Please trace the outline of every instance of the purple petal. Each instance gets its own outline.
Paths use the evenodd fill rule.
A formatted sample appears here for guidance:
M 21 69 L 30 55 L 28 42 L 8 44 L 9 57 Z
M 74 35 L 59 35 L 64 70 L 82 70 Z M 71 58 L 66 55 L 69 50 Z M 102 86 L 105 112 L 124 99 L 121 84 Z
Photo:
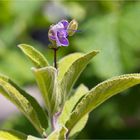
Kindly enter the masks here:
M 57 36 L 62 37 L 67 37 L 68 35 L 67 31 L 63 29 L 62 31 L 62 29 L 57 31 Z
M 54 36 L 50 36 L 48 37 L 52 40 L 55 40 L 55 37 Z
M 65 31 L 66 30 L 69 24 L 67 20 L 62 20 L 58 23 L 62 23 L 64 27 Z
M 59 41 L 59 44 L 61 44 L 61 46 L 68 46 L 69 44 L 69 42 L 67 38 L 65 37 L 58 37 Z

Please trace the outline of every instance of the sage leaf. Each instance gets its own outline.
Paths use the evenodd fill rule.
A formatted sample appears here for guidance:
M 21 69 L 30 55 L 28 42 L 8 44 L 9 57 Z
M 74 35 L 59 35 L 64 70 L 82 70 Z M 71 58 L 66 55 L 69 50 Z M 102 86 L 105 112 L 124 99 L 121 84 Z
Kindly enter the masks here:
M 68 129 L 64 126 L 62 126 L 62 127 L 59 134 L 58 140 L 66 140 L 66 135 L 68 131 Z
M 89 116 L 89 114 L 87 114 L 81 118 L 71 130 L 69 134 L 69 137 L 72 138 L 76 136 L 77 136 L 77 135 L 85 126 L 88 120 Z
M 68 131 L 66 127 L 63 126 L 59 128 L 54 131 L 48 136 L 47 140 L 66 140 L 66 135 L 67 131 Z
M 77 89 L 72 97 L 70 97 L 70 99 L 65 102 L 61 115 L 59 117 L 59 123 L 63 125 L 65 125 L 66 122 L 69 118 L 74 108 L 78 102 L 88 91 L 88 89 L 85 85 L 81 84 Z
M 70 54 L 62 58 L 58 63 L 58 80 L 61 81 L 64 75 L 68 70 L 74 61 L 75 61 L 84 55 L 83 53 L 74 53 Z
M 73 110 L 76 105 L 81 99 L 88 91 L 88 89 L 85 85 L 81 84 L 77 89 L 73 96 L 68 100 L 65 102 L 63 110 L 59 118 L 59 123 L 63 125 L 65 125 L 66 121 L 69 119 L 71 114 Z M 88 119 L 88 114 L 87 114 L 79 121 L 78 122 L 75 126 L 74 126 L 69 135 L 71 137 L 75 135 L 77 133 L 81 131 L 84 127 Z
M 56 130 L 52 132 L 47 138 L 47 140 L 58 140 L 59 136 L 59 130 Z
M 82 99 L 75 108 L 71 115 L 69 120 L 66 123 L 66 127 L 68 128 L 69 132 L 70 133 L 73 128 L 78 122 L 81 119 L 88 113 L 95 109 L 97 107 L 102 103 L 111 97 L 121 92 L 126 89 L 138 84 L 140 84 L 140 74 L 125 74 L 127 75 L 118 76 L 105 81 L 99 84 L 89 91 Z
M 71 89 L 76 81 L 80 75 L 81 73 L 89 62 L 98 52 L 99 51 L 92 51 L 92 52 L 82 55 L 83 56 L 77 55 L 79 56 L 75 59 L 73 59 L 75 60 L 70 62 L 72 62 L 71 65 L 68 64 L 67 68 L 63 74 L 60 74 L 64 76 L 61 78 L 59 79 L 63 79 L 60 82 L 61 87 L 61 91 L 62 91 L 64 97 L 63 98 L 65 101 L 66 97 L 69 97 L 69 94 Z M 66 63 L 68 63 L 68 59 L 71 59 L 71 57 L 70 57 L 66 59 Z M 64 59 L 63 61 L 65 61 Z
M 28 137 L 24 134 L 17 131 L 14 131 L 10 130 L 12 131 L 0 130 L 0 140 L 26 140 L 27 138 Z
M 39 87 L 47 109 L 49 114 L 50 115 L 52 116 L 57 110 L 57 109 L 59 102 L 58 90 L 57 79 L 57 71 L 54 67 L 50 66 L 42 68 L 39 69 L 33 68 L 32 69 L 33 71 L 37 82 Z
M 18 46 L 28 58 L 32 61 L 34 65 L 38 68 L 44 67 L 49 65 L 48 61 L 47 60 L 43 55 L 42 53 L 37 50 L 33 47 L 29 45 L 25 44 L 22 44 L 18 45 Z
M 37 99 L 35 99 L 24 91 L 25 90 L 20 89 L 14 82 L 7 77 L 2 75 L 0 75 L 0 93 L 3 95 L 14 104 L 15 104 L 20 111 L 27 117 L 38 131 L 40 134 L 44 134 L 43 133 L 48 126 L 46 114 L 45 113 L 36 100 Z
M 27 140 L 47 140 L 44 138 L 40 138 L 29 135 L 27 138 Z
M 24 97 L 28 99 L 36 112 L 37 115 L 42 127 L 46 130 L 48 126 L 48 118 L 46 117 L 48 117 L 43 109 L 39 104 L 35 98 L 27 93 L 23 90 L 11 80 L 9 80 L 9 83 L 17 89 Z

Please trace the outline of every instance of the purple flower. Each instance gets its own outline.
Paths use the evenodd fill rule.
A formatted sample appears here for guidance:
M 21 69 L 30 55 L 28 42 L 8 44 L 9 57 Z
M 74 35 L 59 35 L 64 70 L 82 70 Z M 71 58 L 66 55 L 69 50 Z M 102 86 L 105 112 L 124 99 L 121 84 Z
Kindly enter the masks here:
M 68 36 L 68 26 L 69 24 L 67 20 L 61 20 L 61 21 L 54 25 L 51 25 L 49 31 L 48 36 L 51 41 L 51 42 L 55 42 L 57 47 L 62 46 L 68 46 L 69 44 L 69 42 L 67 38 Z
M 70 23 L 66 20 L 62 20 L 56 24 L 55 25 L 51 25 L 48 33 L 49 40 L 52 42 L 51 47 L 67 46 L 69 45 L 69 42 L 67 38 L 69 36 L 73 36 L 74 34 L 77 30 L 78 26 L 78 23 L 74 18 Z

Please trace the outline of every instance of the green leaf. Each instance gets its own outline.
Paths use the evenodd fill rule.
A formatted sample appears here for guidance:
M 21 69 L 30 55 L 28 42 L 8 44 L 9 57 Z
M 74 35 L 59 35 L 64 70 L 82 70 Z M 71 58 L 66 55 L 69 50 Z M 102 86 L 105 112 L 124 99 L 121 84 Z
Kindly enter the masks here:
M 64 126 L 63 125 L 60 131 L 58 140 L 66 140 L 66 134 L 68 131 L 68 129 Z
M 47 140 L 66 140 L 66 135 L 67 131 L 68 131 L 66 127 L 62 126 L 63 127 L 59 128 L 51 133 L 48 137 Z
M 44 138 L 40 138 L 29 135 L 27 138 L 27 140 L 47 140 Z
M 37 50 L 31 46 L 26 44 L 22 44 L 18 45 L 18 46 L 28 58 L 32 61 L 34 65 L 38 68 L 44 67 L 49 65 L 48 61 L 46 59 L 43 55 L 42 53 L 41 53 Z
M 26 140 L 27 136 L 26 135 L 16 131 L 12 131 L 0 130 L 0 140 Z
M 126 89 L 138 84 L 140 84 L 140 74 L 125 74 L 127 75 L 118 76 L 105 81 L 99 84 L 88 92 L 86 96 L 82 98 L 82 99 L 78 104 L 72 113 L 69 120 L 67 121 L 66 126 L 68 128 L 69 132 L 70 134 L 70 132 L 80 119 L 88 113 L 95 109 L 95 108 L 108 99 L 113 96 L 121 92 Z
M 47 138 L 47 140 L 58 140 L 59 134 L 59 130 L 56 130 L 52 132 Z
M 9 83 L 17 89 L 24 97 L 28 99 L 31 104 L 36 112 L 37 115 L 42 127 L 46 130 L 48 126 L 48 121 L 47 116 L 44 110 L 43 109 L 36 100 L 36 99 L 27 93 L 23 90 L 11 80 L 9 78 Z
M 64 75 L 68 70 L 70 66 L 71 66 L 73 62 L 80 58 L 80 57 L 84 55 L 85 54 L 79 53 L 74 53 L 70 54 L 62 58 L 58 63 L 58 80 L 61 81 Z
M 76 81 L 81 73 L 89 62 L 98 52 L 99 51 L 93 51 L 91 52 L 81 56 L 80 55 L 77 57 L 72 60 L 74 60 L 69 66 L 68 61 L 68 60 L 72 58 L 71 57 L 67 58 L 65 64 L 66 65 L 68 65 L 67 68 L 64 73 L 60 75 L 63 75 L 63 77 L 59 79 L 63 79 L 60 82 L 60 84 L 62 88 L 62 92 L 64 97 L 63 97 L 65 101 L 65 98 L 69 96 L 70 91 Z M 66 59 L 62 60 L 65 61 L 65 60 Z M 64 62 L 63 63 L 64 65 Z
M 71 130 L 69 134 L 70 139 L 71 138 L 76 136 L 85 126 L 88 120 L 89 114 L 86 114 L 85 116 L 81 118 Z
M 38 69 L 34 68 L 32 69 L 34 73 L 35 77 L 41 92 L 43 98 L 47 108 L 49 115 L 53 115 L 56 111 L 58 106 L 59 100 L 58 92 L 59 90 L 58 91 L 57 78 L 57 71 L 54 67 L 48 66 L 50 67 L 46 67 Z
M 59 123 L 63 125 L 65 125 L 66 121 L 68 121 L 68 119 L 69 119 L 72 112 L 74 108 L 81 98 L 88 92 L 88 88 L 82 84 L 77 88 L 77 89 L 73 96 L 68 100 L 65 102 L 63 110 L 59 118 Z M 74 126 L 69 135 L 70 135 L 70 137 L 74 136 L 77 133 L 81 131 L 84 127 L 88 119 L 88 114 L 86 115 Z
M 48 125 L 47 122 L 48 122 L 45 113 L 36 100 L 31 96 L 21 89 L 12 81 L 7 77 L 2 75 L 0 75 L 0 93 L 2 94 L 14 104 L 15 104 L 20 111 L 27 117 L 39 132 L 41 135 L 44 132 Z
M 65 125 L 66 121 L 68 120 L 70 116 L 72 111 L 80 99 L 88 92 L 88 88 L 82 84 L 77 88 L 77 89 L 73 96 L 68 100 L 65 102 L 61 115 L 59 117 L 59 123 L 63 125 Z

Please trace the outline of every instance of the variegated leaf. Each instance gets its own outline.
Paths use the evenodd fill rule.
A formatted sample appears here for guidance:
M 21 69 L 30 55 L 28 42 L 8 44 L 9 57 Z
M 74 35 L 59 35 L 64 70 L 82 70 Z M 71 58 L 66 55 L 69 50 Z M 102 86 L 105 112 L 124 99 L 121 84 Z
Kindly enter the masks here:
M 14 104 L 15 104 L 20 111 L 28 118 L 38 131 L 42 134 L 48 126 L 48 121 L 45 113 L 36 100 L 37 99 L 35 99 L 24 91 L 25 90 L 20 89 L 14 82 L 7 77 L 2 75 L 0 75 L 0 93 L 2 94 L 9 100 Z
M 28 137 L 24 134 L 16 131 L 12 131 L 0 130 L 0 140 L 26 140 L 27 138 Z
M 61 68 L 62 66 L 65 70 L 61 73 L 60 71 L 60 76 L 59 80 L 60 78 L 61 92 L 63 93 L 62 97 L 63 95 L 63 101 L 62 101 L 63 103 L 68 96 L 69 98 L 69 94 L 71 90 L 71 89 L 78 78 L 91 59 L 99 52 L 97 51 L 93 51 L 84 55 L 79 54 L 78 53 L 76 57 L 76 53 L 71 61 L 71 57 L 66 58 L 61 62 L 59 68 L 60 66 L 60 70 L 63 68 Z M 71 63 L 70 64 L 68 63 L 70 60 Z M 65 67 L 67 68 L 64 68 Z
M 57 110 L 60 100 L 60 96 L 58 95 L 59 89 L 59 87 L 57 81 L 57 71 L 54 67 L 48 66 L 49 67 L 39 68 L 41 69 L 32 68 L 33 71 L 37 82 L 39 87 L 47 109 L 49 114 L 50 115 L 52 116 Z
M 35 67 L 39 68 L 44 67 L 49 65 L 48 61 L 46 59 L 41 52 L 40 52 L 33 47 L 29 45 L 25 44 L 22 44 L 18 45 L 18 46 L 28 58 L 32 61 L 35 66 Z
M 118 76 L 105 81 L 99 84 L 88 92 L 85 97 L 83 97 L 81 101 L 78 104 L 72 113 L 69 120 L 67 121 L 66 126 L 68 128 L 69 132 L 70 133 L 73 128 L 78 122 L 81 119 L 88 113 L 95 109 L 97 107 L 102 103 L 111 97 L 121 92 L 126 89 L 138 84 L 140 84 L 140 74 L 125 74 L 127 75 Z

